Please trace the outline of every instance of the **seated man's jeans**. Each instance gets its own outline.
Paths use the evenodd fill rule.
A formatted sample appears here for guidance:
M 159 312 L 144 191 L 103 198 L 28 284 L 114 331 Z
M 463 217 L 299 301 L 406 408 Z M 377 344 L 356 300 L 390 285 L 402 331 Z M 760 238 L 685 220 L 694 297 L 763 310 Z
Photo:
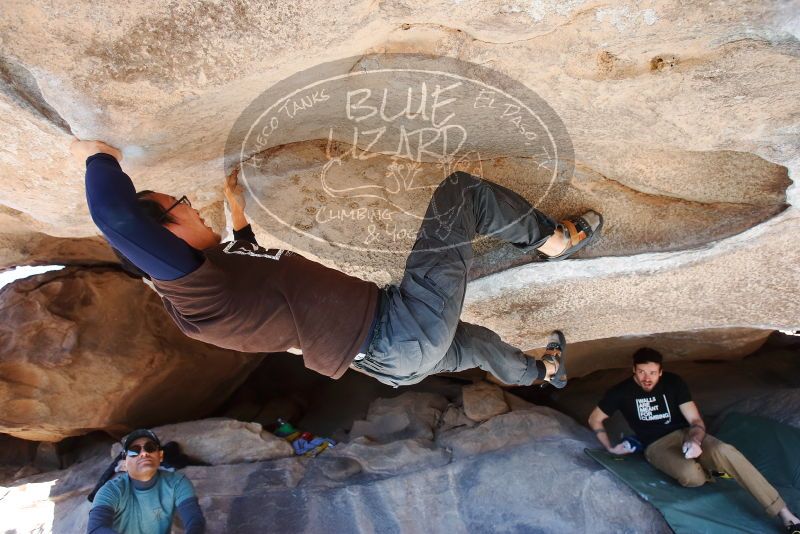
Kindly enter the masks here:
M 707 434 L 701 446 L 703 453 L 696 459 L 686 459 L 682 451 L 682 446 L 687 438 L 687 429 L 682 429 L 670 433 L 649 445 L 645 451 L 645 457 L 650 464 L 675 479 L 684 487 L 695 487 L 703 485 L 709 478 L 708 472 L 713 471 L 724 472 L 731 476 L 756 499 L 770 516 L 775 516 L 786 505 L 776 490 L 752 464 L 733 446 Z

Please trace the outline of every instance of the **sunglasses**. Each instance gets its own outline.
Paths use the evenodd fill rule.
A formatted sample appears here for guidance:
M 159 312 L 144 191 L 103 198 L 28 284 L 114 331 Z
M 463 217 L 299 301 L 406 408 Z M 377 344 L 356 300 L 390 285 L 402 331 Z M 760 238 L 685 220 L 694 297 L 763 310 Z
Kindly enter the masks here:
M 159 219 L 159 222 L 163 222 L 163 220 L 167 217 L 168 213 L 176 207 L 181 204 L 185 204 L 191 208 L 191 203 L 187 196 L 184 195 L 166 210 L 162 213 Z
M 132 445 L 127 449 L 126 453 L 128 457 L 135 457 L 141 454 L 142 450 L 150 454 L 154 453 L 159 450 L 159 446 L 155 443 L 151 441 L 147 441 L 142 445 L 136 444 Z

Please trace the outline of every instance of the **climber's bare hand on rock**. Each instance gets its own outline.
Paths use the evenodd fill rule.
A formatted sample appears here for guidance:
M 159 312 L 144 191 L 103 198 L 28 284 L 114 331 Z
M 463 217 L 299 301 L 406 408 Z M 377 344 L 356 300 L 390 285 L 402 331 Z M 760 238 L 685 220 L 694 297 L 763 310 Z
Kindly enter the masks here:
M 122 152 L 118 149 L 107 144 L 101 141 L 93 140 L 81 140 L 76 138 L 70 145 L 70 150 L 76 161 L 80 164 L 84 164 L 87 158 L 98 153 L 103 153 L 111 155 L 118 161 L 123 160 Z
M 239 169 L 237 166 L 227 177 L 224 189 L 224 193 L 230 209 L 232 213 L 244 213 L 245 204 L 245 200 L 242 187 L 238 183 L 238 177 Z
M 242 186 L 238 185 L 238 178 L 239 168 L 237 167 L 227 176 L 224 188 L 224 194 L 231 212 L 234 229 L 241 229 L 248 224 L 244 214 L 245 204 L 245 200 Z

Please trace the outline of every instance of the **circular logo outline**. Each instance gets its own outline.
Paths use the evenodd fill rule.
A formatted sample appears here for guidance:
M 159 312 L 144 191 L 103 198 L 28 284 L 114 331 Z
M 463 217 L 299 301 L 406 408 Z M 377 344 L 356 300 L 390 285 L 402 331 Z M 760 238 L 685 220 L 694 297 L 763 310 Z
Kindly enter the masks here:
M 332 241 L 292 225 L 268 208 L 257 195 L 247 178 L 244 164 L 258 154 L 286 143 L 282 143 L 272 146 L 262 146 L 258 143 L 258 150 L 252 151 L 248 156 L 248 141 L 254 136 L 253 132 L 270 112 L 296 95 L 324 84 L 354 77 L 397 72 L 435 75 L 471 83 L 498 94 L 514 102 L 536 120 L 546 133 L 554 154 L 548 159 L 557 163 L 553 167 L 547 187 L 535 202 L 531 204 L 534 210 L 549 195 L 557 178 L 562 169 L 559 146 L 550 126 L 542 117 L 543 113 L 537 113 L 527 104 L 501 87 L 456 73 L 439 70 L 420 68 L 393 67 L 372 69 L 363 68 L 333 75 L 304 85 L 283 94 L 279 98 L 269 99 L 273 102 L 252 121 L 240 143 L 235 143 L 240 169 L 239 176 L 251 197 L 268 216 L 294 235 L 338 248 L 360 252 L 375 252 L 397 254 L 409 254 L 406 250 L 399 251 L 366 247 Z M 421 58 L 426 61 L 441 59 L 455 62 L 483 72 L 490 70 L 482 66 L 448 57 L 434 58 L 417 54 L 377 54 L 355 58 L 348 58 L 318 65 L 280 81 L 261 93 L 239 117 L 237 125 L 255 103 L 269 93 L 314 69 L 335 64 L 344 64 L 353 65 L 353 59 L 358 64 L 371 57 L 379 59 L 393 58 L 410 59 Z M 490 71 L 495 75 L 499 75 L 503 81 L 520 85 L 534 96 L 538 104 L 543 105 L 546 111 L 550 112 L 557 122 L 556 126 L 566 134 L 566 128 L 556 113 L 534 92 L 519 82 L 494 71 Z M 569 136 L 565 135 L 561 140 L 567 143 L 566 157 L 573 151 Z M 566 168 L 574 164 L 574 154 L 564 159 Z M 459 243 L 426 250 L 440 250 L 463 245 Z M 224 156 L 227 161 L 231 144 L 230 134 Z M 507 228 L 530 213 L 530 210 L 503 228 Z M 226 162 L 226 168 L 230 168 L 230 162 Z M 481 239 L 491 236 L 476 236 Z M 386 152 L 376 151 L 379 155 Z

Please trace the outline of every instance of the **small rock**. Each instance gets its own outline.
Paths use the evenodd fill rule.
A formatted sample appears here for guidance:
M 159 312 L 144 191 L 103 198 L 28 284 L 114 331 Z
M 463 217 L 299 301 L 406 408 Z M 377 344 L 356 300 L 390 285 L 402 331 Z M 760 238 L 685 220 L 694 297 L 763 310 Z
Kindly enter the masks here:
M 408 392 L 393 398 L 387 399 L 383 398 L 375 400 L 370 406 L 365 420 L 354 422 L 350 434 L 350 438 L 368 437 L 373 441 L 383 443 L 405 439 L 418 438 L 429 440 L 433 438 L 433 430 L 437 425 L 448 403 L 444 396 L 430 393 Z
M 350 434 L 351 438 L 365 437 L 377 442 L 385 442 L 414 437 L 426 437 L 430 439 L 430 430 L 421 425 L 413 425 L 409 415 L 405 413 L 389 413 L 378 417 L 371 421 L 355 421 L 352 427 Z
M 479 422 L 485 421 L 495 416 L 509 412 L 510 409 L 504 397 L 504 391 L 498 386 L 484 382 L 482 382 L 466 386 L 462 390 L 464 411 L 467 417 L 474 421 Z

